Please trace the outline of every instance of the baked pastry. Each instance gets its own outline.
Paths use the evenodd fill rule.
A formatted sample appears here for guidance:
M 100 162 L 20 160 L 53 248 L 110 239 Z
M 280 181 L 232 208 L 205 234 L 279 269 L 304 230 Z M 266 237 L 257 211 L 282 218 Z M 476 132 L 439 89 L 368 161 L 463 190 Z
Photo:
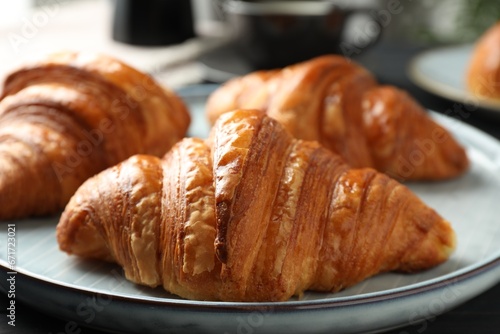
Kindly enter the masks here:
M 144 153 L 161 156 L 174 144 L 184 136 L 190 121 L 186 107 L 174 93 L 161 87 L 148 75 L 144 74 L 109 56 L 83 53 L 64 52 L 52 55 L 40 61 L 21 67 L 6 77 L 1 95 L 0 110 L 0 204 L 0 219 L 7 219 L 52 214 L 63 209 L 74 192 L 88 177 L 135 154 Z
M 470 60 L 468 70 L 466 74 L 466 80 L 468 88 L 472 93 L 478 96 L 487 98 L 500 99 L 500 21 L 485 32 L 478 41 L 475 46 Z
M 116 262 L 123 267 L 127 278 L 136 283 L 153 287 L 162 286 L 168 291 L 186 298 L 201 300 L 247 301 L 274 301 L 285 300 L 306 290 L 337 291 L 350 286 L 380 272 L 393 270 L 412 272 L 432 267 L 446 261 L 455 246 L 455 237 L 451 225 L 425 204 L 407 188 L 389 177 L 372 169 L 350 169 L 340 157 L 315 142 L 294 139 L 278 122 L 259 111 L 238 110 L 220 116 L 209 140 L 187 138 L 177 144 L 162 159 L 144 155 L 134 156 L 86 181 L 73 196 L 65 210 L 57 227 L 57 239 L 61 249 L 70 254 Z
M 263 110 L 281 123 L 297 138 L 318 141 L 327 148 L 339 154 L 353 167 L 372 167 L 399 180 L 441 180 L 455 177 L 465 172 L 469 165 L 465 150 L 444 128 L 431 119 L 421 106 L 405 92 L 392 86 L 380 86 L 369 72 L 352 61 L 340 56 L 329 55 L 320 57 L 279 70 L 259 71 L 231 80 L 213 93 L 209 98 L 206 110 L 211 124 L 223 113 L 239 108 L 255 108 Z

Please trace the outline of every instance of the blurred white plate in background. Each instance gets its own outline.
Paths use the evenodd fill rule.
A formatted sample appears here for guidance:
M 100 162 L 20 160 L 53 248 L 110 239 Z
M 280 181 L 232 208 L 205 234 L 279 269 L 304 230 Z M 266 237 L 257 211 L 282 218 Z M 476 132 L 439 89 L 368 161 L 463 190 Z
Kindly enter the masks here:
M 496 112 L 500 112 L 500 100 L 496 100 L 488 99 L 474 95 L 466 88 L 465 79 L 469 61 L 474 47 L 472 44 L 443 47 L 432 49 L 421 53 L 413 58 L 409 65 L 408 72 L 410 79 L 417 85 L 431 93 L 463 104 L 482 108 L 488 111 Z

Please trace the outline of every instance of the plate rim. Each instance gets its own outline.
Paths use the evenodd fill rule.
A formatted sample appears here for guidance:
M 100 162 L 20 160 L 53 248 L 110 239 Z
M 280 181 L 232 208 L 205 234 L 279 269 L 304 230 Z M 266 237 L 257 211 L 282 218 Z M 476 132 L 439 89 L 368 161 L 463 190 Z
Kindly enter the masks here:
M 422 61 L 442 52 L 455 52 L 469 49 L 471 52 L 475 44 L 471 43 L 465 44 L 451 45 L 436 47 L 420 52 L 411 59 L 407 67 L 407 73 L 410 79 L 418 86 L 431 93 L 450 100 L 464 104 L 475 104 L 480 107 L 496 113 L 500 113 L 500 100 L 484 98 L 474 94 L 465 88 L 462 90 L 442 82 L 433 80 L 424 74 L 420 69 L 420 65 Z M 465 77 L 466 67 L 460 69 Z
M 39 283 L 48 284 L 62 289 L 89 295 L 97 294 L 134 303 L 143 303 L 166 307 L 193 308 L 208 311 L 226 310 L 241 311 L 250 311 L 265 308 L 288 311 L 295 310 L 321 310 L 384 302 L 410 297 L 429 292 L 467 280 L 500 267 L 500 252 L 487 260 L 438 277 L 402 287 L 369 293 L 335 298 L 335 297 L 321 299 L 298 301 L 264 302 L 236 302 L 191 300 L 179 298 L 164 298 L 138 295 L 134 296 L 115 293 L 100 289 L 90 289 L 59 281 L 36 274 L 23 269 L 16 268 L 15 272 Z M 0 268 L 7 274 L 12 271 L 2 258 L 0 261 Z

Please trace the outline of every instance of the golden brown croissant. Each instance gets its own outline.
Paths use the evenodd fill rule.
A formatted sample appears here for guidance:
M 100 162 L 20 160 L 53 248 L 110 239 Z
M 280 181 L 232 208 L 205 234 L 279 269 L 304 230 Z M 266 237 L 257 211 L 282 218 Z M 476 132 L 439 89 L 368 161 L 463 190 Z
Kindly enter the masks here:
M 27 65 L 10 74 L 5 80 L 0 105 L 0 219 L 16 218 L 37 215 L 51 214 L 64 208 L 74 191 L 90 176 L 135 154 L 146 153 L 161 156 L 184 136 L 189 123 L 189 116 L 183 102 L 171 92 L 162 88 L 149 76 L 138 71 L 115 59 L 103 55 L 65 52 L 53 55 L 39 62 Z
M 260 112 L 239 110 L 221 116 L 207 141 L 187 137 L 161 159 L 144 155 L 134 156 L 86 181 L 75 194 L 66 208 L 57 227 L 57 237 L 61 250 L 71 254 L 117 262 L 123 267 L 127 278 L 134 282 L 153 287 L 158 286 L 185 298 L 205 300 L 259 301 L 286 300 L 309 289 L 320 291 L 337 291 L 357 283 L 380 272 L 395 270 L 411 272 L 432 267 L 446 260 L 454 248 L 455 240 L 454 233 L 449 224 L 407 188 L 389 177 L 372 169 L 350 169 L 342 159 L 317 143 L 294 139 L 279 123 Z
M 466 76 L 466 80 L 468 88 L 471 92 L 479 96 L 490 98 L 500 99 L 500 21 L 484 33 L 475 45 Z
M 465 150 L 458 144 L 446 130 L 431 119 L 417 102 L 403 91 L 391 86 L 379 86 L 368 71 L 343 57 L 331 55 L 319 57 L 312 60 L 287 67 L 281 70 L 259 71 L 230 81 L 216 91 L 211 95 L 207 104 L 207 114 L 211 124 L 223 113 L 239 108 L 254 108 L 263 110 L 284 125 L 297 138 L 308 140 L 317 140 L 325 147 L 339 154 L 353 167 L 372 167 L 399 180 L 437 180 L 455 177 L 465 172 L 469 166 Z

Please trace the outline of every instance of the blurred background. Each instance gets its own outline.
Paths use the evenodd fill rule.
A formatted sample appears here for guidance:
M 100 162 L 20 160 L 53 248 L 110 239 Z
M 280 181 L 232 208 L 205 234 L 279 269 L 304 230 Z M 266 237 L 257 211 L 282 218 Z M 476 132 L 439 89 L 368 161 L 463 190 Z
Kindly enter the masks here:
M 153 73 L 164 83 L 176 87 L 205 81 L 220 82 L 259 67 L 272 67 L 273 63 L 252 61 L 252 50 L 259 49 L 255 45 L 255 37 L 260 42 L 264 28 L 266 34 L 279 30 L 294 29 L 293 23 L 279 15 L 280 8 L 266 12 L 273 26 L 262 27 L 262 22 L 249 21 L 244 8 L 235 9 L 237 1 L 217 0 L 152 0 L 148 1 L 130 0 L 0 0 L 0 76 L 16 64 L 31 57 L 62 49 L 89 50 L 112 54 L 143 70 Z M 397 80 L 399 69 L 390 58 L 404 59 L 418 50 L 445 44 L 472 43 L 488 27 L 500 18 L 500 7 L 497 0 L 366 0 L 344 1 L 326 0 L 322 2 L 335 5 L 336 11 L 333 16 L 326 8 L 327 19 L 318 23 L 302 22 L 302 29 L 322 29 L 329 24 L 324 40 L 317 40 L 318 52 L 333 51 L 357 58 L 385 81 Z M 341 29 L 342 39 L 349 38 L 359 42 L 354 49 L 342 50 L 334 49 L 340 42 L 337 34 Z M 259 29 L 261 35 L 255 35 L 253 41 L 240 41 Z M 286 1 L 285 7 L 291 8 L 290 3 L 317 3 L 318 1 L 293 1 Z M 295 47 L 296 53 L 301 50 L 300 45 Z M 391 66 L 387 69 L 382 58 Z M 303 7 L 299 7 L 295 12 L 304 11 Z M 296 45 L 298 38 L 293 39 Z

